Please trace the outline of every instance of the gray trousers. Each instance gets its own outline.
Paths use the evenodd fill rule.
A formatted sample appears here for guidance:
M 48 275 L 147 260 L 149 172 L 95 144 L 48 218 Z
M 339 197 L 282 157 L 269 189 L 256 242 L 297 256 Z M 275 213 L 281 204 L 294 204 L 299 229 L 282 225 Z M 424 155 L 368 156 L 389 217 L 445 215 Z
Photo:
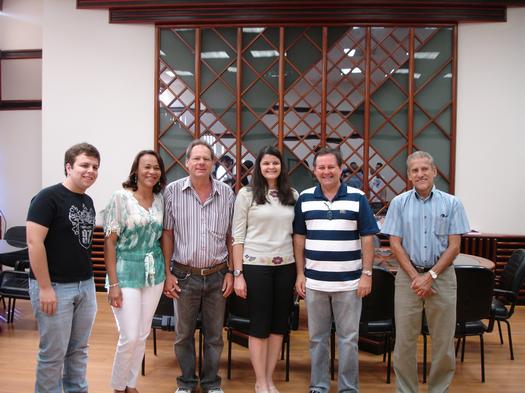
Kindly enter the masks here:
M 432 346 L 431 350 L 432 361 L 428 383 L 428 393 L 440 393 L 447 392 L 455 372 L 455 360 L 454 337 L 456 321 L 456 278 L 454 269 L 451 265 L 433 282 L 432 286 L 436 293 L 425 299 L 420 298 L 410 289 L 411 281 L 407 274 L 401 269 L 397 272 L 395 286 L 395 308 L 396 340 L 394 352 L 394 367 L 396 378 L 397 392 L 408 393 L 418 392 L 417 354 L 418 338 L 421 332 L 422 312 L 424 308 L 430 332 Z
M 221 292 L 226 269 L 207 276 L 193 276 L 181 271 L 175 267 L 171 270 L 177 277 L 182 291 L 175 303 L 176 323 L 175 353 L 183 375 L 177 378 L 178 387 L 189 389 L 194 393 L 200 380 L 196 377 L 196 367 L 195 334 L 197 317 L 200 309 L 202 321 L 202 330 L 204 337 L 204 356 L 200 381 L 201 389 L 205 392 L 211 389 L 220 387 L 221 379 L 218 374 L 219 363 L 223 347 L 222 333 L 226 300 Z

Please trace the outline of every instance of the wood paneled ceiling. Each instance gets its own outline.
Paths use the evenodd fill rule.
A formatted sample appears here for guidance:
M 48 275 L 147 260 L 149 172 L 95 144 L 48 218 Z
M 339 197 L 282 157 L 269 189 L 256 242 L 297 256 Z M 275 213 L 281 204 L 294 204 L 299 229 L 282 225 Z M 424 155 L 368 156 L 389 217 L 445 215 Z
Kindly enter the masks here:
M 259 24 L 274 25 L 306 24 L 389 23 L 446 23 L 472 22 L 506 22 L 506 11 L 508 6 L 525 6 L 525 0 L 496 1 L 492 0 L 465 0 L 461 1 L 441 0 L 426 1 L 416 0 L 388 1 L 382 0 L 259 0 L 86 0 L 77 0 L 77 9 L 109 9 L 111 23 L 148 23 L 181 26 L 214 25 L 255 25 Z

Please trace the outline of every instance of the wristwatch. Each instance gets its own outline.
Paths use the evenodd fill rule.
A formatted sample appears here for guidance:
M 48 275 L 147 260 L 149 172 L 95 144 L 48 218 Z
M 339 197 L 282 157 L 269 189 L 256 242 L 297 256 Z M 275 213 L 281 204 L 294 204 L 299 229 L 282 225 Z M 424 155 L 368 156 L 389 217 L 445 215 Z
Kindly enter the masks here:
M 431 269 L 428 272 L 433 280 L 436 280 L 438 276 L 438 274 Z
M 243 274 L 243 271 L 238 269 L 234 269 L 236 270 L 233 270 L 233 275 L 234 277 L 238 277 Z
M 370 270 L 362 270 L 362 274 L 367 275 L 367 276 L 372 277 L 372 271 Z

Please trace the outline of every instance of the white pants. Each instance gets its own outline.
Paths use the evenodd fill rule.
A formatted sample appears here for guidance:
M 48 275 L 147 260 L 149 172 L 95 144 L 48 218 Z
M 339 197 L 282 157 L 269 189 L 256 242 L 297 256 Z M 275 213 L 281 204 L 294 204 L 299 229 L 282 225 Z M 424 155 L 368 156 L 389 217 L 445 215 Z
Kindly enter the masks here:
M 161 283 L 152 287 L 138 288 L 122 288 L 122 295 L 123 299 L 121 308 L 112 307 L 119 332 L 119 339 L 116 350 L 113 366 L 111 383 L 114 390 L 123 390 L 127 387 L 135 388 L 145 350 L 146 340 L 150 332 L 152 320 L 162 292 L 164 283 Z

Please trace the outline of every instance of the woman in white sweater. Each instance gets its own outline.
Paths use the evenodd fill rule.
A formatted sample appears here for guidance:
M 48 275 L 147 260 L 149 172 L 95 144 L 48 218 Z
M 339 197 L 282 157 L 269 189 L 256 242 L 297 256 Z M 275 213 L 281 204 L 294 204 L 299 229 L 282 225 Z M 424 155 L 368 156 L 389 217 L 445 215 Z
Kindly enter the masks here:
M 273 373 L 279 356 L 283 338 L 288 329 L 288 321 L 293 301 L 293 290 L 295 279 L 295 264 L 292 241 L 292 224 L 294 216 L 294 207 L 298 194 L 289 186 L 287 172 L 283 162 L 281 153 L 273 146 L 267 146 L 260 151 L 255 162 L 251 185 L 243 188 L 239 192 L 236 200 L 232 227 L 234 271 L 234 288 L 237 296 L 248 299 L 250 314 L 249 348 L 251 361 L 256 375 L 255 392 L 260 393 L 279 393 L 273 382 Z

